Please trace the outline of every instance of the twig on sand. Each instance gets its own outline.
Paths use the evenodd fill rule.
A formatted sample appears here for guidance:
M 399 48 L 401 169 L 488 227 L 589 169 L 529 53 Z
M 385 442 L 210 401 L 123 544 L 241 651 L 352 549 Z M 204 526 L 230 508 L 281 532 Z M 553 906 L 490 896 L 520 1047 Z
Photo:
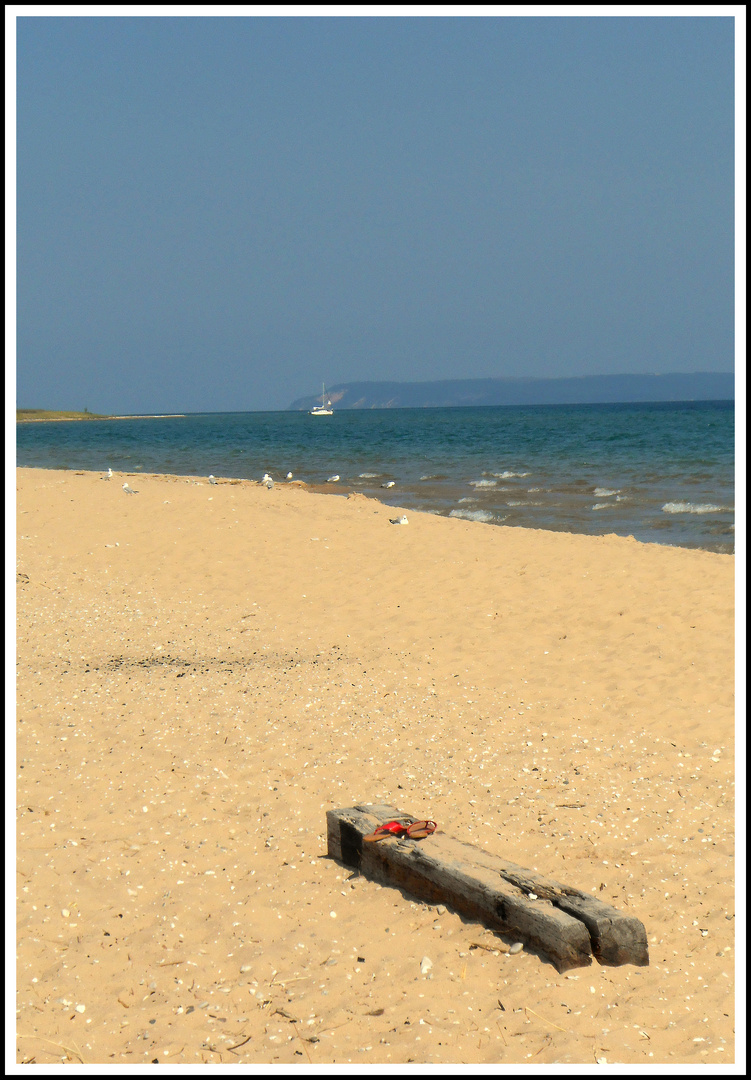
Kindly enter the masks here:
M 233 1051 L 241 1047 L 251 1040 L 252 1036 L 251 1034 L 244 1039 L 240 1042 L 231 1046 L 226 1047 L 226 1050 Z
M 307 1046 L 307 1040 L 302 1037 L 299 1033 L 296 1024 L 293 1020 L 292 1025 L 296 1035 L 303 1045 L 303 1049 L 310 1064 L 312 1065 L 312 1060 L 309 1052 Z
M 565 1033 L 571 1033 L 566 1029 L 562 1028 L 548 1020 L 547 1020 L 538 1014 L 530 1008 L 525 1006 L 525 1012 L 531 1013 L 543 1022 Z
M 76 1047 L 71 1048 L 63 1044 L 59 1044 L 39 1035 L 29 1035 L 19 1034 L 17 1038 L 37 1039 L 57 1048 L 57 1049 L 62 1050 L 69 1055 L 73 1055 L 79 1058 L 81 1064 L 86 1064 L 86 1063 L 80 1051 Z
M 544 1039 L 543 1043 L 538 1050 L 533 1056 L 534 1057 L 538 1056 L 541 1052 L 549 1046 L 553 1036 L 549 1033 L 544 1034 Z
M 18 572 L 17 573 L 17 581 L 21 580 L 24 584 L 29 583 L 31 584 L 32 582 L 28 575 Z M 33 583 L 36 584 L 41 585 L 45 588 L 51 591 L 57 592 L 57 590 L 38 579 L 34 579 Z
M 330 1026 L 319 1029 L 321 1034 L 328 1033 L 343 1027 L 352 1022 L 353 1017 L 350 1018 L 337 1025 Z
M 508 947 L 502 948 L 500 944 L 487 944 L 479 942 L 471 942 L 469 946 L 470 949 L 479 948 L 492 953 L 499 953 L 504 951 L 508 951 Z

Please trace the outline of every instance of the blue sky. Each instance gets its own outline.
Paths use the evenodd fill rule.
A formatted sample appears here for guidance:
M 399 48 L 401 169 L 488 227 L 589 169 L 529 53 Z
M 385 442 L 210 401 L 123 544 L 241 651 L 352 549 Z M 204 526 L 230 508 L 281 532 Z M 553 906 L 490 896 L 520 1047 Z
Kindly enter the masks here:
M 294 17 L 18 17 L 17 22 L 17 404 L 121 413 L 281 409 L 301 395 L 345 381 L 733 370 L 734 118 L 734 21 L 732 17 L 558 17 L 448 16 L 341 17 Z

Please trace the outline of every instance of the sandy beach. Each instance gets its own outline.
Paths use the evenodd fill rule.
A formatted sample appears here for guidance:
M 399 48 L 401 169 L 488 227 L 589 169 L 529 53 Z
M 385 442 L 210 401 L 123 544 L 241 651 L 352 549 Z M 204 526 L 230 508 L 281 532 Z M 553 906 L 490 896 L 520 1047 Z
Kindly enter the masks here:
M 602 537 L 506 528 L 393 509 L 365 497 L 314 493 L 300 485 L 126 474 L 104 481 L 101 474 L 23 469 L 17 471 L 17 1063 L 323 1066 L 618 1064 L 727 1067 L 735 1061 L 734 738 L 734 557 Z M 358 875 L 327 857 L 326 810 L 384 802 L 437 821 L 439 830 L 589 892 L 642 920 L 649 940 L 650 966 L 585 967 L 560 974 L 550 962 L 442 906 L 423 903 Z

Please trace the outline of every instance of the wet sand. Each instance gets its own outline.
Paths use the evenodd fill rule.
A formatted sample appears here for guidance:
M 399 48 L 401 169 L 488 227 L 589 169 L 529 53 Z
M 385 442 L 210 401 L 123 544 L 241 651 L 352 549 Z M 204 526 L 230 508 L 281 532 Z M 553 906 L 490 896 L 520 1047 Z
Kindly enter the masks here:
M 398 510 L 364 497 L 311 493 L 302 486 L 126 474 L 104 482 L 100 474 L 18 469 L 17 1062 L 81 1064 L 418 1065 L 730 1065 L 734 1060 L 734 557 L 603 537 L 512 529 Z M 649 936 L 650 967 L 586 967 L 560 974 L 547 959 L 459 916 L 358 876 L 327 857 L 325 812 L 366 802 L 391 804 L 437 821 L 440 830 L 587 891 L 642 920 Z

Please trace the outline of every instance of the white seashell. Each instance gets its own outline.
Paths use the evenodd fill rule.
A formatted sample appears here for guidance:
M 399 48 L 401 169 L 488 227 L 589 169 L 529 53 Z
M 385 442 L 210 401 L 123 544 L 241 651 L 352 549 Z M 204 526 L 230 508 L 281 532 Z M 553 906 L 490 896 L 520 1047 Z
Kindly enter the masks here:
M 433 964 L 429 957 L 426 956 L 421 959 L 420 969 L 422 974 L 426 974 L 433 966 Z
M 519 942 L 516 942 L 510 946 L 509 950 L 509 954 L 517 954 L 522 951 L 523 947 L 523 943 Z

